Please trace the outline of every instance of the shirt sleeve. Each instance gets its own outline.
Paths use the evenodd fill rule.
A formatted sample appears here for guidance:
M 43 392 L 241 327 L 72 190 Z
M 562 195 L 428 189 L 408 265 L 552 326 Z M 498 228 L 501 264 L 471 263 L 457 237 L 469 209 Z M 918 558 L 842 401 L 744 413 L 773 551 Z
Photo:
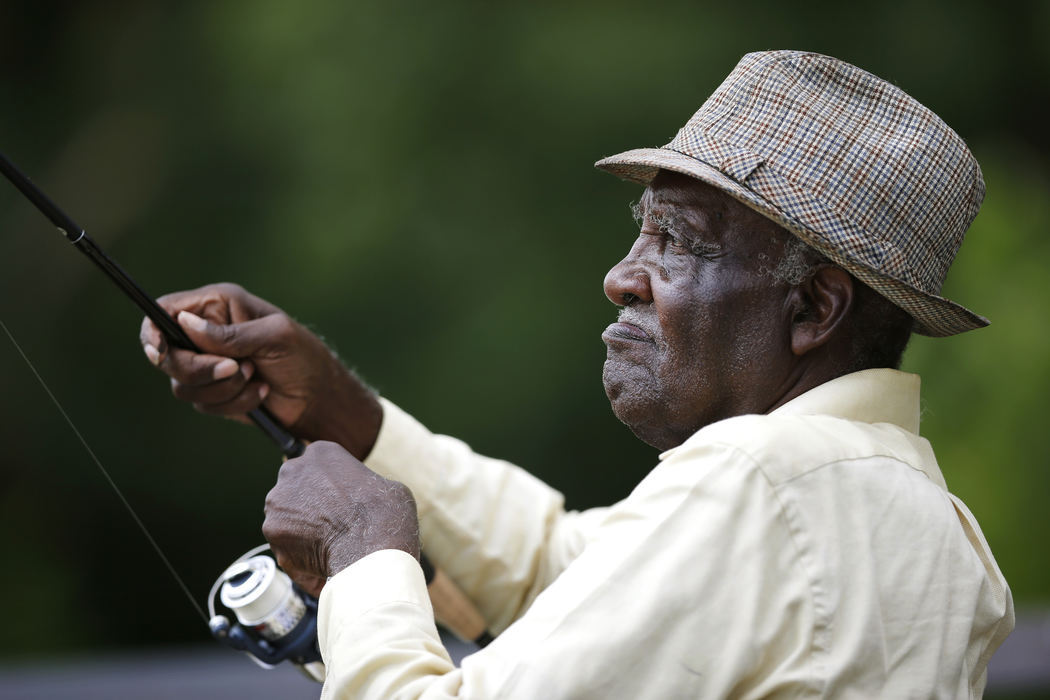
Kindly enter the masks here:
M 412 491 L 417 503 L 423 549 L 432 562 L 443 570 L 475 603 L 493 633 L 498 633 L 516 620 L 535 598 L 581 552 L 604 509 L 581 513 L 564 511 L 564 496 L 527 472 L 504 461 L 477 455 L 462 441 L 432 433 L 391 402 L 383 399 L 384 418 L 378 439 L 365 465 L 386 477 L 405 483 Z
M 742 454 L 716 446 L 678 453 L 656 468 L 628 498 L 604 512 L 585 548 L 536 599 L 526 613 L 484 649 L 464 659 L 459 670 L 453 667 L 437 636 L 418 564 L 403 552 L 385 551 L 368 556 L 334 577 L 321 596 L 319 638 L 329 673 L 324 698 L 505 698 L 772 697 L 781 692 L 796 698 L 805 682 L 812 618 L 807 586 L 797 570 L 795 544 L 783 523 L 770 485 Z

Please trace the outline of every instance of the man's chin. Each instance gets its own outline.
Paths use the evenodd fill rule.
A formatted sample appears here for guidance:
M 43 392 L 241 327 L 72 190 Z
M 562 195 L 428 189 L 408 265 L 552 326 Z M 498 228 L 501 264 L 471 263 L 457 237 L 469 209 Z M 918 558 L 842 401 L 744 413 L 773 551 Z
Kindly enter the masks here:
M 653 419 L 655 413 L 652 406 L 646 406 L 645 402 L 639 401 L 637 396 L 626 395 L 617 387 L 606 384 L 606 391 L 614 415 L 631 430 L 634 435 L 642 441 L 659 450 L 664 450 L 674 446 L 668 443 L 664 427 L 654 424 Z
M 623 403 L 631 404 L 631 396 L 637 393 L 638 381 L 631 378 L 632 371 L 637 374 L 639 368 L 635 366 L 626 366 L 623 362 L 610 358 L 605 361 L 603 368 L 603 385 L 615 415 L 622 420 L 621 409 L 617 407 Z
M 603 367 L 603 384 L 614 415 L 631 430 L 634 435 L 647 444 L 659 450 L 665 450 L 680 444 L 685 438 L 672 434 L 672 422 L 665 412 L 668 400 L 667 393 L 649 366 L 627 361 L 616 354 L 606 360 Z
M 639 440 L 661 452 L 675 447 L 684 441 L 668 435 L 665 429 L 650 423 L 633 421 L 629 418 L 617 414 L 617 416 L 631 431 Z

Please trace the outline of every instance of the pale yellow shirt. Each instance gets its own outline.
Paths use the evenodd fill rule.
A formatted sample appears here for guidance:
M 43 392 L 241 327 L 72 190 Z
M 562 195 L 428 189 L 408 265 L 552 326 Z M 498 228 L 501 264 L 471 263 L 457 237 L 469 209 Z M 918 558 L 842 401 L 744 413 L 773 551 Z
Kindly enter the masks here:
M 833 380 L 764 416 L 742 416 L 710 425 L 667 453 L 626 499 L 608 508 L 565 513 L 561 495 L 517 467 L 476 455 L 462 442 L 433 434 L 389 402 L 369 467 L 409 485 L 418 501 L 424 547 L 430 557 L 471 595 L 499 637 L 455 668 L 439 641 L 421 571 L 413 558 L 401 551 L 377 551 L 331 579 L 320 599 L 319 639 L 328 674 L 322 697 L 415 698 L 970 698 L 982 695 L 988 659 L 1014 625 L 1011 595 L 974 518 L 962 503 L 948 492 L 928 442 L 919 436 L 919 377 L 890 370 L 869 370 Z

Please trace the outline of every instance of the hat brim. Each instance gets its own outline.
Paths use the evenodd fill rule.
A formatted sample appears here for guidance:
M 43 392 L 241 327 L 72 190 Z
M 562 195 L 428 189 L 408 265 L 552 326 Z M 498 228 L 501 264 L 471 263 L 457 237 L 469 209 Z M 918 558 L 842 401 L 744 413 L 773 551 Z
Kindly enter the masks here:
M 911 315 L 915 321 L 915 333 L 937 337 L 948 336 L 990 325 L 987 319 L 948 299 L 922 291 L 907 283 L 880 272 L 853 259 L 847 254 L 830 245 L 820 234 L 794 219 L 754 192 L 703 161 L 680 152 L 664 148 L 645 148 L 631 150 L 597 161 L 594 167 L 647 187 L 661 169 L 689 176 L 718 188 L 759 213 L 782 226 Z

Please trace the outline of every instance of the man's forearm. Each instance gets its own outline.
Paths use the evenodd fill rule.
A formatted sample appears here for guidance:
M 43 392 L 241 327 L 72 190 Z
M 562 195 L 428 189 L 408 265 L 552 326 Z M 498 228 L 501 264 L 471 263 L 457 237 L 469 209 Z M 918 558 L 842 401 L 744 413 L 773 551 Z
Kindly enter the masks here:
M 456 582 L 481 610 L 492 632 L 498 632 L 514 621 L 557 572 L 545 562 L 553 551 L 562 559 L 567 548 L 560 545 L 563 538 L 573 539 L 570 528 L 556 527 L 565 518 L 562 495 L 517 466 L 473 453 L 465 443 L 446 436 L 434 435 L 391 402 L 382 400 L 384 420 L 376 445 L 365 464 L 378 473 L 408 485 L 416 500 L 424 549 L 430 559 Z

